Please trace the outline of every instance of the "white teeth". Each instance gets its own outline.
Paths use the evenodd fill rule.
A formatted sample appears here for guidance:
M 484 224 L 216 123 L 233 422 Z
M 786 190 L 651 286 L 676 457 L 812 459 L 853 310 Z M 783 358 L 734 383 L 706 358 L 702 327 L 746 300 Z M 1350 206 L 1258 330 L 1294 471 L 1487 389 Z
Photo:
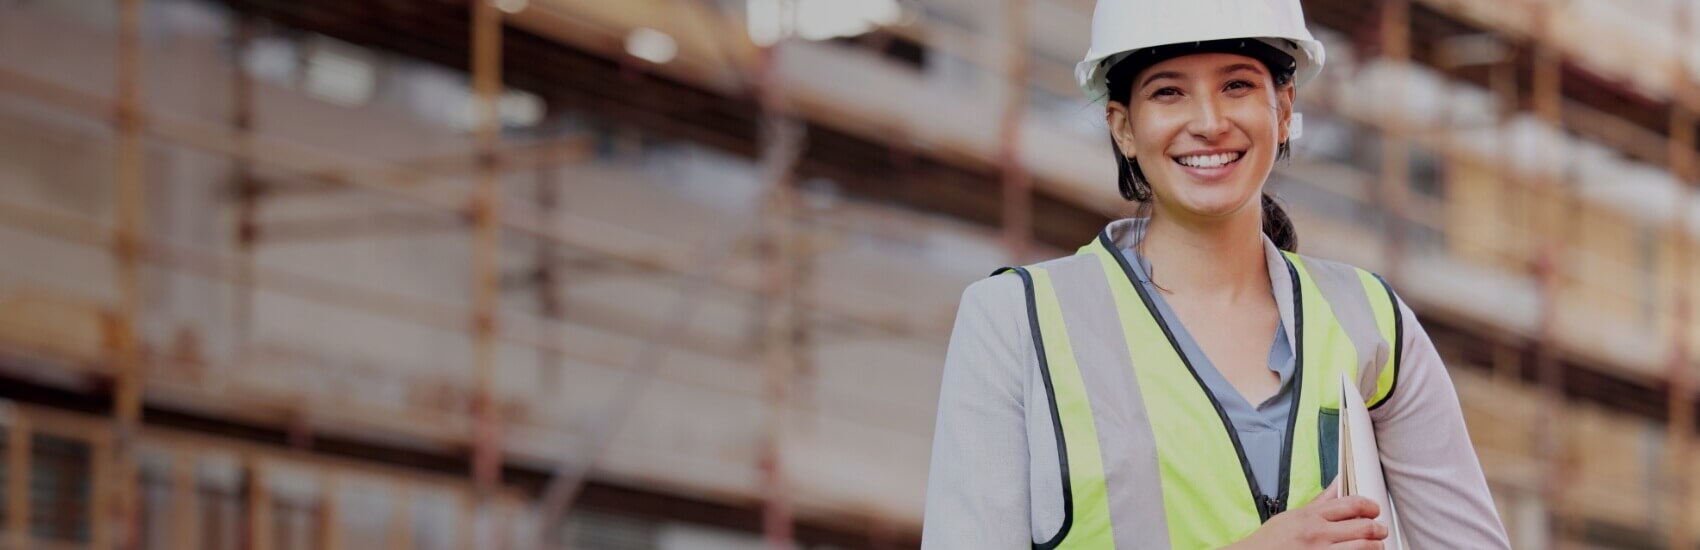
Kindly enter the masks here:
M 1178 160 L 1181 164 L 1191 167 L 1208 168 L 1219 167 L 1238 160 L 1244 153 L 1220 153 L 1211 155 L 1193 155 L 1180 157 Z

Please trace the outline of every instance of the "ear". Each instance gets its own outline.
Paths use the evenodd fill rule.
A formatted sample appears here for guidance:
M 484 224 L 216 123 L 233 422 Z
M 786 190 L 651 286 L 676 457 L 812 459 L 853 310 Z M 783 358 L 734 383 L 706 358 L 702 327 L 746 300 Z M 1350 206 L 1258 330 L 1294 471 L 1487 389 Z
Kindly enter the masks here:
M 1276 94 L 1279 134 L 1278 143 L 1287 143 L 1291 140 L 1290 129 L 1291 120 L 1294 110 L 1294 106 L 1296 86 L 1289 84 L 1279 88 Z
M 1134 145 L 1131 112 L 1125 104 L 1109 101 L 1106 108 L 1106 122 L 1109 128 L 1112 138 L 1126 157 L 1133 158 L 1137 156 Z

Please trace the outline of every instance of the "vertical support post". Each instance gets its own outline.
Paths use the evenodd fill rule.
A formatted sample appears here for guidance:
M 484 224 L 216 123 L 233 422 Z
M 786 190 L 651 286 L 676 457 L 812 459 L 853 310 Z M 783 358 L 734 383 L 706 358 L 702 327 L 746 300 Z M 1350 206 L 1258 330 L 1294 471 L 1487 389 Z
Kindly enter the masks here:
M 172 548 L 187 550 L 199 548 L 199 532 L 198 511 L 199 507 L 197 474 L 195 457 L 189 450 L 179 450 L 175 457 L 172 475 L 172 521 Z
M 471 475 L 480 498 L 499 485 L 501 457 L 498 410 L 494 400 L 493 381 L 496 358 L 497 313 L 500 290 L 500 242 L 501 188 L 495 152 L 499 136 L 499 122 L 497 116 L 497 99 L 501 92 L 501 13 L 491 0 L 474 0 L 472 7 L 472 55 L 473 82 L 478 106 L 478 120 L 474 137 L 478 170 L 476 192 L 470 207 L 473 223 L 474 303 L 475 379 L 473 451 Z
M 1496 114 L 1498 123 L 1496 131 L 1501 138 L 1496 140 L 1497 158 L 1493 167 L 1495 174 L 1495 203 L 1506 207 L 1499 217 L 1499 230 L 1494 233 L 1497 240 L 1495 252 L 1502 258 L 1511 251 L 1524 251 L 1521 217 L 1527 215 L 1523 201 L 1516 200 L 1515 193 L 1525 188 L 1520 181 L 1512 159 L 1512 144 L 1507 135 L 1513 115 L 1518 111 L 1519 100 L 1517 66 L 1519 51 L 1513 50 L 1508 58 L 1491 69 L 1489 85 L 1502 105 Z M 1516 381 L 1518 377 L 1513 370 L 1507 381 Z
M 412 539 L 412 497 L 410 487 L 403 482 L 398 482 L 392 494 L 391 513 L 389 527 L 389 550 L 413 550 L 414 546 Z
M 1690 280 L 1693 242 L 1688 236 L 1689 208 L 1692 182 L 1690 174 L 1676 157 L 1692 153 L 1694 117 L 1681 113 L 1683 107 L 1673 106 L 1670 147 L 1672 163 L 1671 170 L 1681 184 L 1678 205 L 1670 233 L 1675 241 L 1676 282 L 1674 286 L 1674 315 L 1670 355 L 1668 359 L 1669 401 L 1667 424 L 1667 439 L 1670 445 L 1670 466 L 1665 485 L 1672 498 L 1670 509 L 1673 514 L 1670 539 L 1672 548 L 1690 548 L 1694 546 L 1691 530 L 1692 500 L 1689 476 L 1693 459 L 1692 444 L 1695 418 L 1694 381 L 1690 372 L 1688 340 L 1691 336 L 1692 320 L 1691 295 L 1686 283 Z M 1679 130 L 1677 124 L 1686 121 L 1688 131 Z M 1678 148 L 1681 141 L 1687 141 L 1686 150 Z
M 762 149 L 760 163 L 765 180 L 760 215 L 760 255 L 762 266 L 761 311 L 764 366 L 764 396 L 768 411 L 759 466 L 763 474 L 763 527 L 767 546 L 775 550 L 792 548 L 793 516 L 785 465 L 784 441 L 788 427 L 794 374 L 800 361 L 794 331 L 801 320 L 797 312 L 796 290 L 798 241 L 795 233 L 797 202 L 792 182 L 792 174 L 803 147 L 803 128 L 791 117 L 774 61 L 778 45 L 761 50 L 757 94 L 761 109 Z
M 459 511 L 456 522 L 456 548 L 471 550 L 481 548 L 477 543 L 477 537 L 479 509 L 478 502 L 482 497 L 468 493 L 462 493 L 457 498 Z
M 321 474 L 321 489 L 318 508 L 319 539 L 315 547 L 321 550 L 340 550 L 342 538 L 339 519 L 339 478 L 333 471 Z
M 1384 216 L 1383 249 L 1384 253 L 1382 269 L 1384 276 L 1395 281 L 1402 275 L 1402 262 L 1407 253 L 1406 224 L 1407 199 L 1410 176 L 1407 116 L 1399 82 L 1388 87 L 1388 96 L 1382 102 L 1398 111 L 1392 116 L 1388 117 L 1385 130 L 1382 134 L 1381 195 Z M 1409 0 L 1382 0 L 1380 27 L 1382 57 L 1401 71 L 1407 70 L 1410 56 L 1409 31 Z
M 234 285 L 237 308 L 234 323 L 238 364 L 244 366 L 250 361 L 254 310 L 254 253 L 259 239 L 258 218 L 262 189 L 254 177 L 252 162 L 252 133 L 254 126 L 254 99 L 252 79 L 245 67 L 247 53 L 256 31 L 256 22 L 250 16 L 240 16 L 234 48 L 235 66 L 233 70 L 233 115 L 232 122 L 235 132 L 235 144 L 238 154 L 232 158 L 234 165 L 233 176 L 238 202 L 236 228 L 238 259 Z
M 1575 226 L 1559 218 L 1572 203 L 1568 164 L 1559 181 L 1537 186 L 1544 190 L 1556 190 L 1560 208 L 1545 209 L 1544 216 L 1537 215 L 1535 227 L 1544 229 L 1533 266 L 1541 298 L 1535 359 L 1542 397 L 1543 422 L 1537 436 L 1537 448 L 1542 466 L 1541 491 L 1552 522 L 1550 529 L 1552 547 L 1561 549 L 1571 546 L 1565 502 L 1566 454 L 1562 419 L 1564 415 L 1563 372 L 1554 347 L 1558 341 L 1557 326 L 1562 291 L 1561 270 L 1568 235 L 1554 235 Z M 1556 129 L 1562 127 L 1562 57 L 1553 45 L 1551 4 L 1536 5 L 1537 28 L 1532 88 L 1532 103 L 1537 116 L 1550 127 Z M 1561 134 L 1554 150 L 1563 158 L 1564 139 Z
M 1668 367 L 1669 389 L 1667 431 L 1669 449 L 1665 486 L 1671 501 L 1669 508 L 1671 512 L 1669 540 L 1671 548 L 1692 548 L 1695 544 L 1692 527 L 1693 503 L 1691 480 L 1695 415 L 1694 381 L 1691 371 L 1689 340 L 1692 336 L 1692 307 L 1690 289 L 1693 240 L 1689 236 L 1689 206 L 1696 177 L 1694 155 L 1697 121 L 1685 91 L 1693 85 L 1684 48 L 1690 38 L 1689 7 L 1685 1 L 1676 4 L 1677 38 L 1677 62 L 1673 64 L 1673 98 L 1669 122 L 1668 159 L 1670 172 L 1679 185 L 1679 197 L 1670 232 L 1674 241 L 1675 280 L 1673 286 L 1674 316 Z
M 245 460 L 245 487 L 247 491 L 247 500 L 246 529 L 247 539 L 246 550 L 271 550 L 274 539 L 272 528 L 274 523 L 272 519 L 271 499 L 265 473 L 265 464 L 256 457 L 248 456 Z
M 117 495 L 115 475 L 114 445 L 109 433 L 96 433 L 90 439 L 90 461 L 92 482 L 91 497 L 90 547 L 98 549 L 113 548 L 113 529 L 118 526 L 111 519 L 114 499 Z
M 793 537 L 793 521 L 784 453 L 785 434 L 789 426 L 792 381 L 797 362 L 797 353 L 791 335 L 792 325 L 798 321 L 794 313 L 794 286 L 795 266 L 791 257 L 795 247 L 792 216 L 794 204 L 786 177 L 774 181 L 764 200 L 763 224 L 766 228 L 761 249 L 764 279 L 763 298 L 763 352 L 765 366 L 764 391 L 768 412 L 761 463 L 764 489 L 763 525 L 767 547 L 774 550 L 790 548 Z
M 15 410 L 11 416 L 12 422 L 7 433 L 7 505 L 8 515 L 6 519 L 7 543 L 16 548 L 28 548 L 30 540 L 31 505 L 29 497 L 31 462 L 31 434 L 27 419 L 23 413 Z
M 118 134 L 118 162 L 116 178 L 116 219 L 113 252 L 116 260 L 119 304 L 116 314 L 111 350 L 115 376 L 113 462 L 112 468 L 114 497 L 109 503 L 114 509 L 97 511 L 97 521 L 113 523 L 120 548 L 135 548 L 139 542 L 135 438 L 141 415 L 142 381 L 138 319 L 141 307 L 141 259 L 144 227 L 143 214 L 143 145 L 141 133 L 140 84 L 141 56 L 139 38 L 142 0 L 119 0 L 118 99 L 115 121 Z
M 559 288 L 561 281 L 561 268 L 557 244 L 544 239 L 536 239 L 535 245 L 534 291 L 542 316 L 552 322 L 564 321 L 565 310 Z M 559 192 L 557 186 L 560 169 L 553 163 L 547 163 L 537 169 L 534 200 L 542 222 L 550 227 L 554 227 L 560 203 Z M 552 349 L 538 351 L 540 378 L 538 392 L 558 392 L 560 378 L 564 369 L 562 352 Z
M 1008 49 L 1005 56 L 1005 106 L 1001 121 L 999 158 L 1003 175 L 1002 231 L 1004 243 L 1013 264 L 1023 264 L 1030 252 L 1032 233 L 1032 197 L 1031 180 L 1021 161 L 1021 135 L 1027 95 L 1028 50 L 1028 0 L 1004 0 L 1004 26 L 1007 38 L 1004 43 Z
M 495 518 L 491 520 L 490 535 L 491 543 L 488 547 L 494 550 L 507 550 L 513 547 L 511 543 L 514 537 L 516 518 L 516 503 L 511 498 L 501 498 L 497 500 Z
M 764 198 L 762 224 L 765 228 L 761 250 L 763 269 L 763 319 L 764 395 L 768 411 L 760 468 L 763 474 L 763 527 L 767 547 L 776 550 L 789 547 L 793 528 L 784 461 L 784 432 L 787 428 L 790 376 L 793 360 L 784 325 L 790 320 L 786 310 L 792 274 L 787 256 L 790 236 L 789 201 L 785 180 L 781 178 L 773 181 Z M 769 143 L 764 147 L 771 150 L 778 145 Z M 770 113 L 764 113 L 765 118 L 777 118 Z

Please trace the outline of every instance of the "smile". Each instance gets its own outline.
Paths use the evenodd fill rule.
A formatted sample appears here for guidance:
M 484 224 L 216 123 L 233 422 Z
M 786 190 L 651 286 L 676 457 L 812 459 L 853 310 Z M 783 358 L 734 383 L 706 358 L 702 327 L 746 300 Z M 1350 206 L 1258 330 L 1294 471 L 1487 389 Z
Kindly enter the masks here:
M 1246 151 L 1242 150 L 1219 150 L 1205 151 L 1171 157 L 1194 182 L 1210 184 L 1227 181 L 1237 170 L 1239 162 L 1246 156 Z
M 1219 168 L 1235 163 L 1246 154 L 1242 151 L 1237 152 L 1231 152 L 1173 157 L 1178 163 L 1188 167 L 1197 168 Z

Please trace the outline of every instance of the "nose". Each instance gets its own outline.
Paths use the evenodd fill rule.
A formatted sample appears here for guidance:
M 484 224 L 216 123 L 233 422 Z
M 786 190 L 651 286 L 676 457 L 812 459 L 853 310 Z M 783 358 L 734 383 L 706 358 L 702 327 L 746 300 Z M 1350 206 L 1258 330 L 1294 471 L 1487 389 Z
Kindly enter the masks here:
M 1209 142 L 1214 141 L 1229 131 L 1230 124 L 1224 114 L 1220 99 L 1211 95 L 1207 95 L 1194 101 L 1195 111 L 1186 128 L 1189 133 L 1202 140 Z

